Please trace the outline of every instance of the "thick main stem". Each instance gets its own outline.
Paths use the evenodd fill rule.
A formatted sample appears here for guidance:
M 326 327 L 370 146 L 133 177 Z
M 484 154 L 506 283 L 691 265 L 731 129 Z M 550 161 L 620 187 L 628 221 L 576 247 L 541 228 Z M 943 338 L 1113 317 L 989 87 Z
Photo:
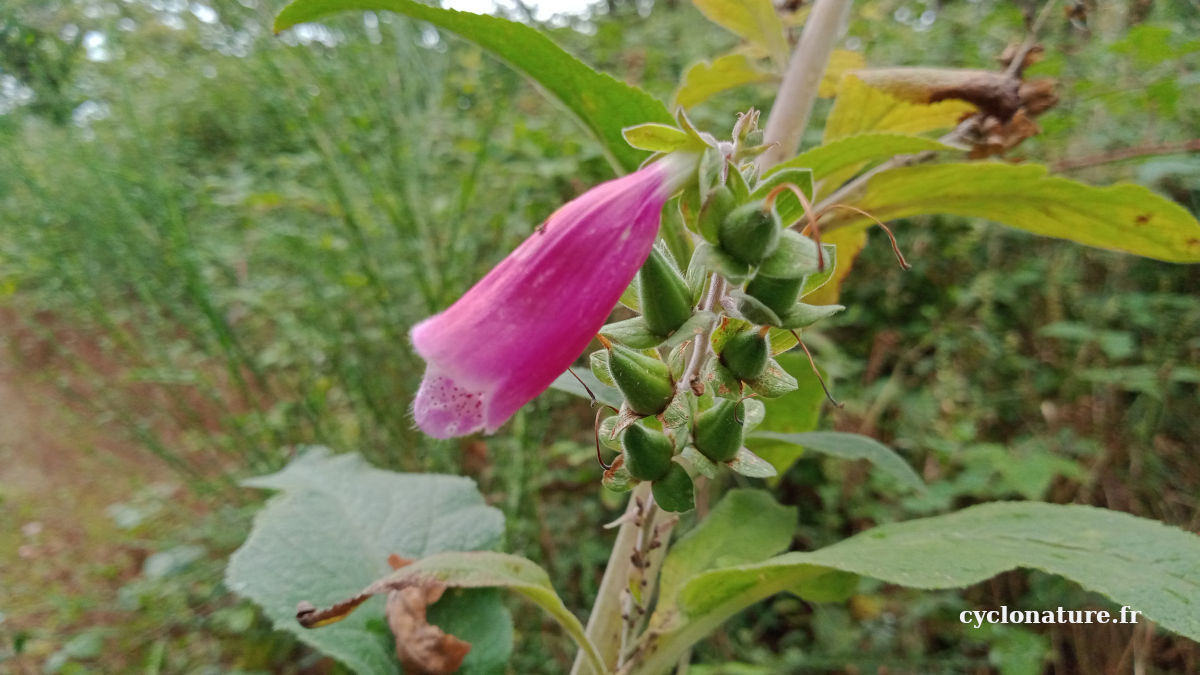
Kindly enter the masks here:
M 804 26 L 799 43 L 793 54 L 768 118 L 763 141 L 774 145 L 758 157 L 757 163 L 760 173 L 795 154 L 798 150 L 818 93 L 819 85 L 843 23 L 852 4 L 851 0 L 817 0 Z
M 673 515 L 654 508 L 649 523 L 641 523 L 634 517 L 638 508 L 638 503 L 647 504 L 652 497 L 649 482 L 642 482 L 632 492 L 607 564 L 586 628 L 586 635 L 597 649 L 610 672 L 616 669 L 625 622 L 622 616 L 621 599 L 623 590 L 628 588 L 631 572 L 631 555 L 635 548 L 643 526 L 652 531 Z M 570 675 L 605 675 L 601 673 L 593 673 L 581 651 L 577 655 Z M 663 550 L 651 559 L 652 565 L 646 571 L 648 575 L 657 573 L 657 564 L 661 562 Z

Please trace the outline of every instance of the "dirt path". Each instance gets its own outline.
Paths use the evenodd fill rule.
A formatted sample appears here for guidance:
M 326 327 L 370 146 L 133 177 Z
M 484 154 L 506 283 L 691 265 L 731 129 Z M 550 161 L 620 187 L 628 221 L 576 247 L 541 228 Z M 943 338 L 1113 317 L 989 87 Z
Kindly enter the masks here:
M 179 488 L 170 484 L 171 476 L 156 462 L 143 460 L 141 451 L 122 440 L 118 430 L 95 423 L 71 408 L 58 388 L 46 379 L 46 364 L 23 345 L 11 319 L 0 326 L 0 671 L 40 673 L 45 660 L 80 630 L 99 621 L 122 584 L 139 574 L 144 552 L 128 545 L 129 535 L 110 514 L 110 506 L 131 502 L 153 485 L 162 494 Z M 23 643 L 22 655 L 12 656 L 14 639 Z

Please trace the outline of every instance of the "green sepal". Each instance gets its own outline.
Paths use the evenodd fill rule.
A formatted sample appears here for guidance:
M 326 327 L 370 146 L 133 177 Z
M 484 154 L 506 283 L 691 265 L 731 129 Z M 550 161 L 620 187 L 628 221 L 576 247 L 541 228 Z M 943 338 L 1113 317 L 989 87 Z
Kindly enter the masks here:
M 680 454 L 681 458 L 687 461 L 695 472 L 710 479 L 715 479 L 719 473 L 719 466 L 706 457 L 701 453 L 692 445 L 688 445 Z
M 641 307 L 642 317 L 650 331 L 661 338 L 668 336 L 686 322 L 692 315 L 692 294 L 685 280 L 673 263 L 655 247 L 651 249 L 650 253 L 638 274 L 639 280 L 639 303 Z
M 713 146 L 702 152 L 698 170 L 698 180 L 702 202 L 706 201 L 712 191 L 723 185 L 723 176 L 726 160 L 723 154 Z
M 779 279 L 799 279 L 819 271 L 821 266 L 818 245 L 814 240 L 790 229 L 782 231 L 778 245 L 772 253 L 761 263 L 758 274 Z
M 635 148 L 655 152 L 669 152 L 682 149 L 698 149 L 696 142 L 683 130 L 667 125 L 655 123 L 646 123 L 623 128 L 622 135 L 627 143 Z
M 677 429 L 685 427 L 690 423 L 692 415 L 687 396 L 676 396 L 661 414 L 660 419 L 665 429 Z
M 638 316 L 603 326 L 599 332 L 600 335 L 635 349 L 650 349 L 655 347 L 661 342 L 661 338 L 650 329 L 643 317 Z
M 628 471 L 624 464 L 624 457 L 618 455 L 611 465 L 609 469 L 604 472 L 602 479 L 602 483 L 605 488 L 614 492 L 629 492 L 637 482 Z
M 611 386 L 616 386 L 609 369 L 608 360 L 608 354 L 607 350 L 596 350 L 589 355 L 589 365 L 592 373 L 601 383 Z
M 804 282 L 804 278 L 779 278 L 767 276 L 759 273 L 746 285 L 745 294 L 757 300 L 777 317 L 784 313 L 799 300 Z
M 695 254 L 702 262 L 704 267 L 710 271 L 721 275 L 733 284 L 738 285 L 744 282 L 749 277 L 750 269 L 748 265 L 737 260 L 719 248 L 706 243 L 701 243 L 697 248 Z
M 715 462 L 724 462 L 733 458 L 742 446 L 745 411 L 744 402 L 721 398 L 712 408 L 701 413 L 696 417 L 693 438 L 696 448 L 707 457 Z
M 639 480 L 659 480 L 667 473 L 674 451 L 673 443 L 665 434 L 647 428 L 641 424 L 634 424 L 625 430 L 622 439 L 622 445 L 624 449 L 625 465 L 631 476 Z
M 811 274 L 805 278 L 800 293 L 800 297 L 802 298 L 826 285 L 833 277 L 836 271 L 837 263 L 836 246 L 832 244 L 822 244 L 822 248 L 824 252 L 825 264 L 825 269 Z
M 788 329 L 804 328 L 846 309 L 841 305 L 812 305 L 797 303 L 781 316 L 756 298 L 735 290 L 729 295 L 736 303 L 737 309 L 743 318 L 755 324 L 765 325 Z
M 661 346 L 673 349 L 685 342 L 695 338 L 704 333 L 717 318 L 716 314 L 706 311 L 701 311 L 694 314 L 667 338 L 661 342 Z
M 700 209 L 697 221 L 697 231 L 706 240 L 714 244 L 718 242 L 718 231 L 722 222 L 737 205 L 736 199 L 732 191 L 724 185 L 720 185 L 711 190 Z
M 770 478 L 776 476 L 778 472 L 774 466 L 769 462 L 743 447 L 739 449 L 734 458 L 726 463 L 732 470 L 741 475 L 753 478 Z
M 739 171 L 737 166 L 727 160 L 725 170 L 726 184 L 732 192 L 735 199 L 739 204 L 750 200 L 750 189 L 745 174 Z M 752 166 L 750 171 L 754 170 Z
M 720 360 L 738 380 L 750 380 L 760 376 L 767 365 L 769 346 L 766 338 L 757 331 L 752 329 L 731 336 L 725 343 L 720 355 Z
M 620 304 L 632 310 L 636 311 L 640 311 L 640 305 L 638 299 L 638 279 L 636 274 L 631 282 L 622 293 L 619 299 Z
M 706 393 L 721 397 L 731 397 L 740 395 L 741 389 L 741 383 L 735 375 L 717 359 L 711 359 L 706 365 L 702 378 Z
M 798 381 L 789 373 L 774 359 L 769 359 L 762 374 L 757 378 L 745 382 L 755 393 L 764 398 L 776 398 L 782 396 L 798 389 Z
M 782 184 L 791 183 L 797 186 L 811 202 L 813 191 L 812 173 L 810 169 L 804 168 L 788 168 L 770 174 L 761 182 L 756 187 L 751 196 L 752 199 L 764 199 L 770 191 Z M 774 201 L 774 207 L 781 221 L 785 226 L 789 227 L 805 215 L 805 208 L 797 196 L 789 189 L 778 194 Z
M 602 420 L 599 426 L 598 434 L 601 445 L 608 449 L 620 452 L 622 449 L 618 436 L 615 432 L 619 420 L 618 416 L 610 416 Z
M 756 398 L 746 398 L 741 401 L 744 408 L 743 421 L 743 432 L 748 433 L 764 421 L 766 412 L 765 404 Z
M 617 343 L 609 343 L 609 370 L 616 385 L 624 396 L 628 409 L 640 415 L 655 415 L 663 411 L 674 396 L 674 383 L 667 365 L 662 361 Z
M 660 479 L 653 482 L 651 487 L 654 498 L 659 507 L 670 512 L 686 512 L 695 507 L 693 480 L 684 467 L 677 463 L 672 462 L 665 475 Z
M 701 248 L 712 248 L 707 243 L 702 243 L 694 249 L 685 274 L 685 278 L 692 295 L 692 304 L 696 305 L 702 296 L 708 279 L 708 270 L 705 265 Z
M 746 203 L 731 211 L 718 227 L 718 241 L 721 249 L 740 262 L 749 265 L 757 265 L 774 251 L 779 242 L 781 227 L 778 217 L 773 209 L 764 209 L 764 204 L 760 201 Z

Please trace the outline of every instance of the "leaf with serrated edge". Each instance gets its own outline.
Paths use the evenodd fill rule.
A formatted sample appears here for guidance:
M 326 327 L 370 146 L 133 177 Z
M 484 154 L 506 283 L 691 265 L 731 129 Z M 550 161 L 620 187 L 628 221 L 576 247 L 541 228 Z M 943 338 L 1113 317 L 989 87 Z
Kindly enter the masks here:
M 818 452 L 842 459 L 852 460 L 865 459 L 880 469 L 913 489 L 924 490 L 925 486 L 919 475 L 895 451 L 872 438 L 857 434 L 838 432 L 822 432 L 818 431 L 795 433 L 783 433 L 764 431 L 756 433 L 754 437 L 790 443 L 814 452 Z
M 1045 166 L 983 162 L 910 166 L 883 171 L 868 180 L 863 198 L 854 204 L 884 221 L 924 214 L 948 214 L 986 219 L 1036 234 L 1065 239 L 1086 245 L 1172 262 L 1185 263 L 1200 262 L 1200 223 L 1181 206 L 1141 186 L 1130 184 L 1095 187 L 1064 178 L 1048 176 Z M 829 214 L 837 228 L 868 225 L 869 221 L 845 210 Z
M 706 18 L 739 36 L 754 46 L 764 50 L 780 68 L 786 64 L 790 50 L 782 22 L 773 4 L 768 0 L 692 0 L 694 4 Z
M 623 128 L 650 122 L 669 124 L 674 121 L 663 104 L 643 91 L 593 69 L 565 51 L 542 33 L 526 25 L 495 17 L 439 8 L 407 0 L 297 0 L 283 9 L 276 18 L 274 28 L 277 33 L 300 23 L 315 21 L 344 10 L 383 10 L 397 12 L 453 32 L 492 52 L 535 81 L 564 105 L 601 144 L 615 165 L 625 172 L 634 171 L 645 157 L 644 153 L 629 146 L 622 135 Z
M 910 103 L 868 85 L 853 75 L 847 75 L 843 80 L 824 130 L 824 144 L 845 137 L 870 132 L 889 132 L 907 134 L 916 134 L 953 127 L 964 115 L 976 111 L 973 105 L 957 100 L 946 100 L 931 104 Z
M 372 468 L 355 454 L 332 456 L 323 448 L 310 448 L 278 473 L 246 480 L 243 485 L 283 491 L 270 499 L 256 516 L 251 534 L 232 556 L 226 570 L 226 585 L 237 594 L 254 600 L 275 625 L 358 672 L 370 674 L 394 674 L 399 672 L 393 646 L 367 624 L 383 617 L 382 599 L 373 599 L 342 622 L 316 630 L 302 629 L 295 617 L 297 603 L 308 600 L 324 607 L 345 600 L 390 571 L 388 556 L 394 553 L 407 558 L 419 558 L 443 551 L 487 548 L 497 544 L 503 532 L 503 515 L 485 504 L 474 483 L 467 478 L 428 474 L 400 474 Z M 492 672 L 507 660 L 511 642 L 511 627 L 497 597 L 480 606 L 467 595 L 447 599 L 452 603 L 468 602 L 459 611 L 484 612 L 499 619 L 475 634 L 457 627 L 453 610 L 441 628 L 475 645 L 460 672 Z M 510 631 L 497 641 L 495 631 Z
M 778 79 L 777 75 L 758 69 L 744 53 L 730 53 L 714 59 L 711 63 L 704 61 L 694 64 L 686 71 L 681 84 L 673 96 L 675 104 L 684 108 L 690 108 L 720 93 L 736 87 L 748 84 L 770 82 Z
M 674 665 L 682 652 L 739 611 L 778 592 L 787 591 L 813 599 L 826 594 L 834 575 L 854 574 L 917 589 L 963 588 L 1015 568 L 1031 568 L 1062 576 L 1109 598 L 1115 605 L 1132 607 L 1162 628 L 1200 641 L 1200 611 L 1195 600 L 1200 594 L 1200 536 L 1151 520 L 1088 506 L 1019 502 L 977 505 L 952 514 L 880 526 L 818 551 L 788 553 L 763 562 L 708 571 L 694 576 L 678 594 L 684 614 L 668 633 L 647 637 L 655 643 L 648 656 L 629 675 L 657 674 Z

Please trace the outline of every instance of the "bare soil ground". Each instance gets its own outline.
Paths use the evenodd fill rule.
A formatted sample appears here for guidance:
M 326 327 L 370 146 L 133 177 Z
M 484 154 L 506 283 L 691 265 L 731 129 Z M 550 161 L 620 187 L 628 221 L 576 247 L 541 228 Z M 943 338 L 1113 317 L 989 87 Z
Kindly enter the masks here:
M 0 313 L 0 584 L 0 671 L 39 673 L 46 658 L 82 629 L 107 623 L 119 586 L 139 574 L 147 552 L 129 543 L 130 538 L 110 514 L 110 507 L 125 503 L 151 486 L 164 496 L 183 491 L 166 468 L 124 439 L 117 425 L 99 419 L 70 400 L 49 377 L 55 364 L 12 315 Z M 22 645 L 20 654 L 11 653 L 15 642 Z

